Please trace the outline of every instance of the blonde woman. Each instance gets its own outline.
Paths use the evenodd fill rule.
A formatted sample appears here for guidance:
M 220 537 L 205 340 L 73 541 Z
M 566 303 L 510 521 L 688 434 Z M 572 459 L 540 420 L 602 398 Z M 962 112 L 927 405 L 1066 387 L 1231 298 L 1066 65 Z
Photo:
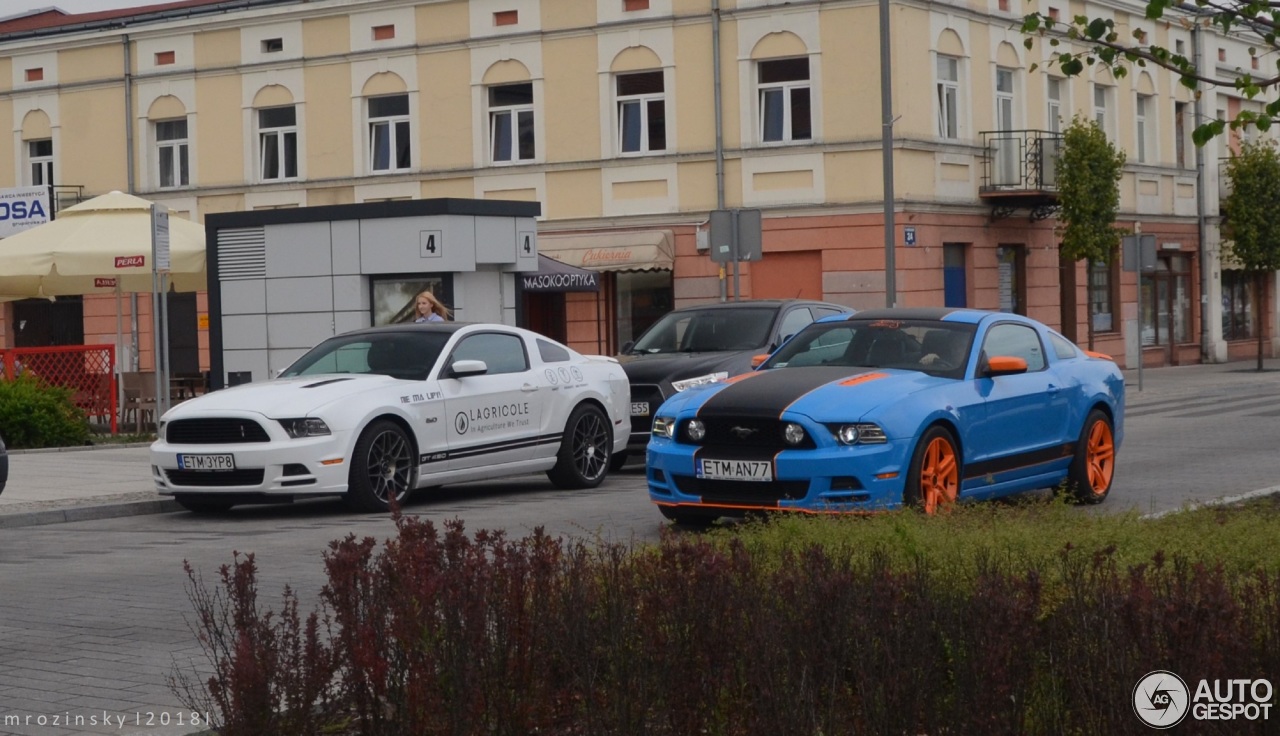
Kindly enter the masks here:
M 413 322 L 440 322 L 448 320 L 451 316 L 450 310 L 428 289 L 417 294 Z

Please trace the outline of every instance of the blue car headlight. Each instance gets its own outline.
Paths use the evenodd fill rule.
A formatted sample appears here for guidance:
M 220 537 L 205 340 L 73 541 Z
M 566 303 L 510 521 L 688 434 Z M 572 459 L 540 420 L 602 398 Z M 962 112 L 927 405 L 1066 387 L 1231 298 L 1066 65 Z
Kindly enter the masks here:
M 653 421 L 651 431 L 654 436 L 666 439 L 672 439 L 675 433 L 676 421 L 674 417 L 657 416 Z
M 290 418 L 277 420 L 291 438 L 300 438 L 331 435 L 330 430 L 325 422 L 321 419 L 313 417 L 306 417 L 302 418 Z
M 848 424 L 831 424 L 827 425 L 836 440 L 843 445 L 874 444 L 887 444 L 887 437 L 884 431 L 880 426 L 873 423 L 850 423 Z

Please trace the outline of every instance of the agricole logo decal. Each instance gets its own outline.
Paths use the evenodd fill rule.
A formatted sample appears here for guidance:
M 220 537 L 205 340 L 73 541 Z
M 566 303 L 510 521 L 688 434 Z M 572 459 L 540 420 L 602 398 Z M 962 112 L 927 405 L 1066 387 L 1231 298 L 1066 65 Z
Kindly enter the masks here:
M 472 432 L 478 434 L 505 429 L 510 429 L 530 426 L 529 405 L 526 401 L 521 403 L 501 404 L 469 409 L 456 414 L 454 422 L 456 432 L 460 435 Z

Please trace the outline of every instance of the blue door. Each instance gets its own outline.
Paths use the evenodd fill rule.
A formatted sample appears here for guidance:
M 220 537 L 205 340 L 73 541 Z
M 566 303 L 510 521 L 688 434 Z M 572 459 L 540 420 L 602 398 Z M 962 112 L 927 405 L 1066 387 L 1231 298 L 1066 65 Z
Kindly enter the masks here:
M 950 243 L 944 245 L 944 264 L 943 268 L 944 290 L 944 306 L 954 308 L 967 308 L 967 288 L 965 268 L 965 245 Z

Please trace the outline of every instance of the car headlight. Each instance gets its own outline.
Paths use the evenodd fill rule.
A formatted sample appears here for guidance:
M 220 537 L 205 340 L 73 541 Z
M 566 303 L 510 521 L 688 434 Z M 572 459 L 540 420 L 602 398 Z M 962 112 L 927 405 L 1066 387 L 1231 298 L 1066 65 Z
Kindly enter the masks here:
M 805 432 L 802 426 L 793 422 L 789 422 L 784 425 L 783 430 L 783 438 L 786 443 L 793 446 L 797 446 L 803 442 L 805 438 Z
M 654 418 L 651 431 L 654 436 L 669 439 L 673 438 L 677 421 L 672 417 L 659 416 Z
M 727 371 L 721 371 L 691 378 L 672 382 L 672 387 L 676 392 L 680 392 L 696 386 L 710 384 L 725 380 L 729 377 Z
M 329 435 L 331 432 L 327 425 L 322 419 L 311 417 L 291 418 L 277 420 L 291 438 L 300 438 Z
M 691 419 L 686 425 L 686 434 L 689 440 L 693 442 L 700 442 L 706 437 L 706 429 L 705 425 L 701 420 L 695 419 Z
M 883 429 L 874 423 L 854 423 L 850 424 L 829 425 L 837 441 L 844 445 L 871 444 L 883 444 L 887 442 L 887 437 Z

